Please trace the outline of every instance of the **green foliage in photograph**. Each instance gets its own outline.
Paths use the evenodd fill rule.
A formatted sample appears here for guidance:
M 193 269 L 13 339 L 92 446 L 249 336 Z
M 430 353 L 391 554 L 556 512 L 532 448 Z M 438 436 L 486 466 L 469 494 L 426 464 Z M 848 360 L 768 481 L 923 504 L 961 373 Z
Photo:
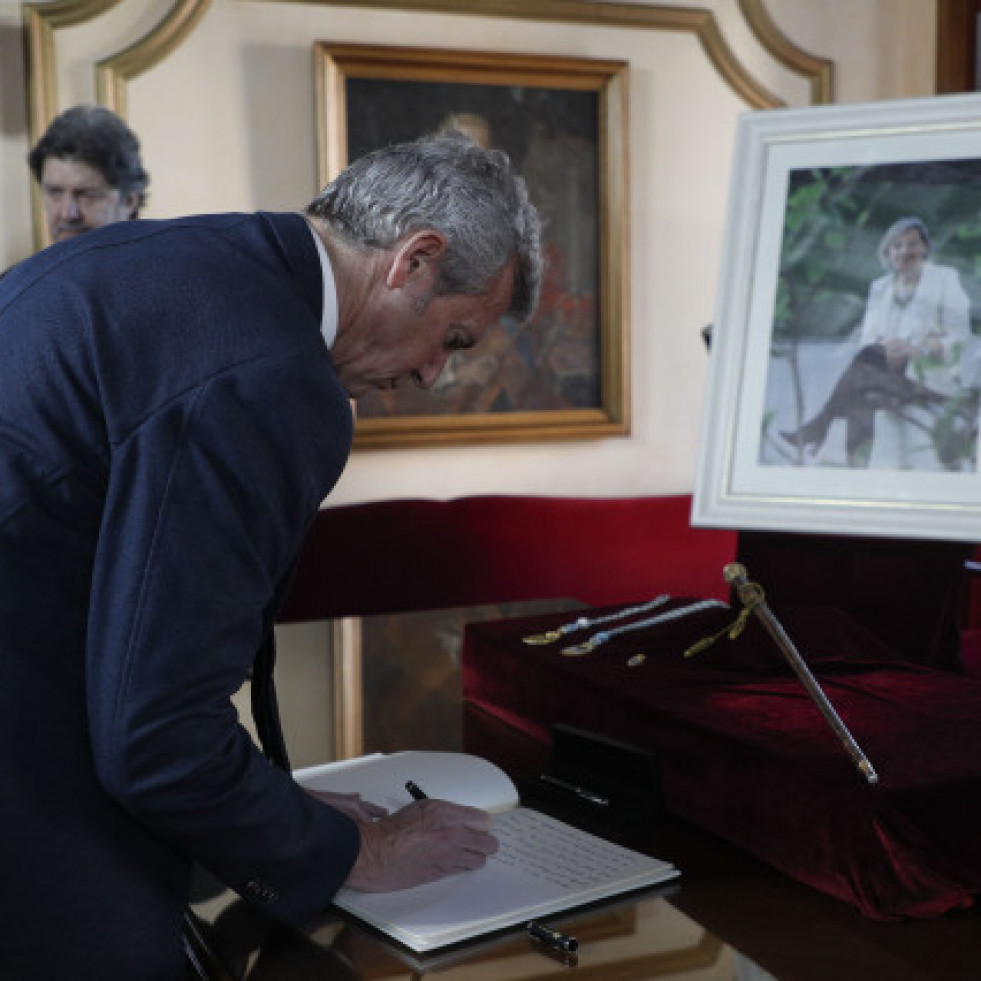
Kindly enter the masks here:
M 860 327 L 870 282 L 884 273 L 877 254 L 882 233 L 897 219 L 907 214 L 920 217 L 931 231 L 931 259 L 956 267 L 972 301 L 975 333 L 981 333 L 981 225 L 981 160 L 966 160 L 890 165 L 820 168 L 792 171 L 789 179 L 773 328 L 774 354 L 788 342 L 804 338 L 816 340 L 846 340 Z

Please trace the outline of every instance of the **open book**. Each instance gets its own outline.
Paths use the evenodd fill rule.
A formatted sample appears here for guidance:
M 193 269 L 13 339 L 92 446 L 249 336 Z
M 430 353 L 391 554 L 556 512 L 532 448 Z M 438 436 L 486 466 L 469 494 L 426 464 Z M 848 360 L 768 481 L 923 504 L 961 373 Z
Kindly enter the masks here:
M 343 888 L 334 899 L 335 905 L 420 953 L 428 951 L 636 889 L 664 882 L 680 874 L 672 865 L 596 837 L 546 815 L 520 805 L 516 786 L 502 770 L 482 758 L 461 753 L 409 751 L 392 754 L 380 754 L 296 771 L 294 775 L 300 784 L 318 790 L 354 792 L 393 811 L 412 803 L 404 784 L 411 779 L 429 796 L 478 807 L 493 813 L 492 830 L 501 846 L 482 869 L 456 874 L 433 883 L 389 893 L 365 893 Z

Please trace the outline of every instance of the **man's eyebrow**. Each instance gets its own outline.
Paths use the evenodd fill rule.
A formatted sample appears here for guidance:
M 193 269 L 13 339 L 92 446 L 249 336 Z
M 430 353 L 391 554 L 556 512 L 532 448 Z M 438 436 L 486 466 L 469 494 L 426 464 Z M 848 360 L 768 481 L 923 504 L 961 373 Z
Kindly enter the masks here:
M 76 187 L 69 187 L 61 183 L 45 181 L 41 183 L 42 188 L 57 190 L 71 190 L 75 192 L 91 193 L 96 192 L 102 192 L 112 189 L 95 185 L 87 185 Z

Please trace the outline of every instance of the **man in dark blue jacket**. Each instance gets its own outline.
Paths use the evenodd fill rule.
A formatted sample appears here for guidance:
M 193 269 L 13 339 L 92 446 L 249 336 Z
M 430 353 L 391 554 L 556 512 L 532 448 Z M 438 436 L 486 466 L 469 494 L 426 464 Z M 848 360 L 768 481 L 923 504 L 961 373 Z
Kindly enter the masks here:
M 495 846 L 483 813 L 439 801 L 422 801 L 388 817 L 358 800 L 317 800 L 264 758 L 238 723 L 231 701 L 274 618 L 305 529 L 345 466 L 353 431 L 349 398 L 373 386 L 432 385 L 451 351 L 471 346 L 505 312 L 527 317 L 534 305 L 540 273 L 537 217 L 507 159 L 451 135 L 382 150 L 354 162 L 302 215 L 265 213 L 119 223 L 46 250 L 12 270 L 0 284 L 0 870 L 0 978 L 178 979 L 182 973 L 180 925 L 193 860 L 279 919 L 296 922 L 323 911 L 341 884 L 374 891 L 400 888 L 480 865 Z

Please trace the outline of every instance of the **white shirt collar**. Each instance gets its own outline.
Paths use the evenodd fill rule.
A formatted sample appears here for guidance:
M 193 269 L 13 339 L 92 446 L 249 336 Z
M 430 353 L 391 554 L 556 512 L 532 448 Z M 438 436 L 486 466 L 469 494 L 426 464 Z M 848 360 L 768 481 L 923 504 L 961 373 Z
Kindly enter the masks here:
M 323 308 L 321 326 L 321 331 L 327 348 L 331 350 L 336 339 L 338 323 L 338 313 L 336 287 L 330 260 L 322 241 L 313 226 L 308 223 L 309 227 L 317 248 L 321 263 L 323 286 Z

